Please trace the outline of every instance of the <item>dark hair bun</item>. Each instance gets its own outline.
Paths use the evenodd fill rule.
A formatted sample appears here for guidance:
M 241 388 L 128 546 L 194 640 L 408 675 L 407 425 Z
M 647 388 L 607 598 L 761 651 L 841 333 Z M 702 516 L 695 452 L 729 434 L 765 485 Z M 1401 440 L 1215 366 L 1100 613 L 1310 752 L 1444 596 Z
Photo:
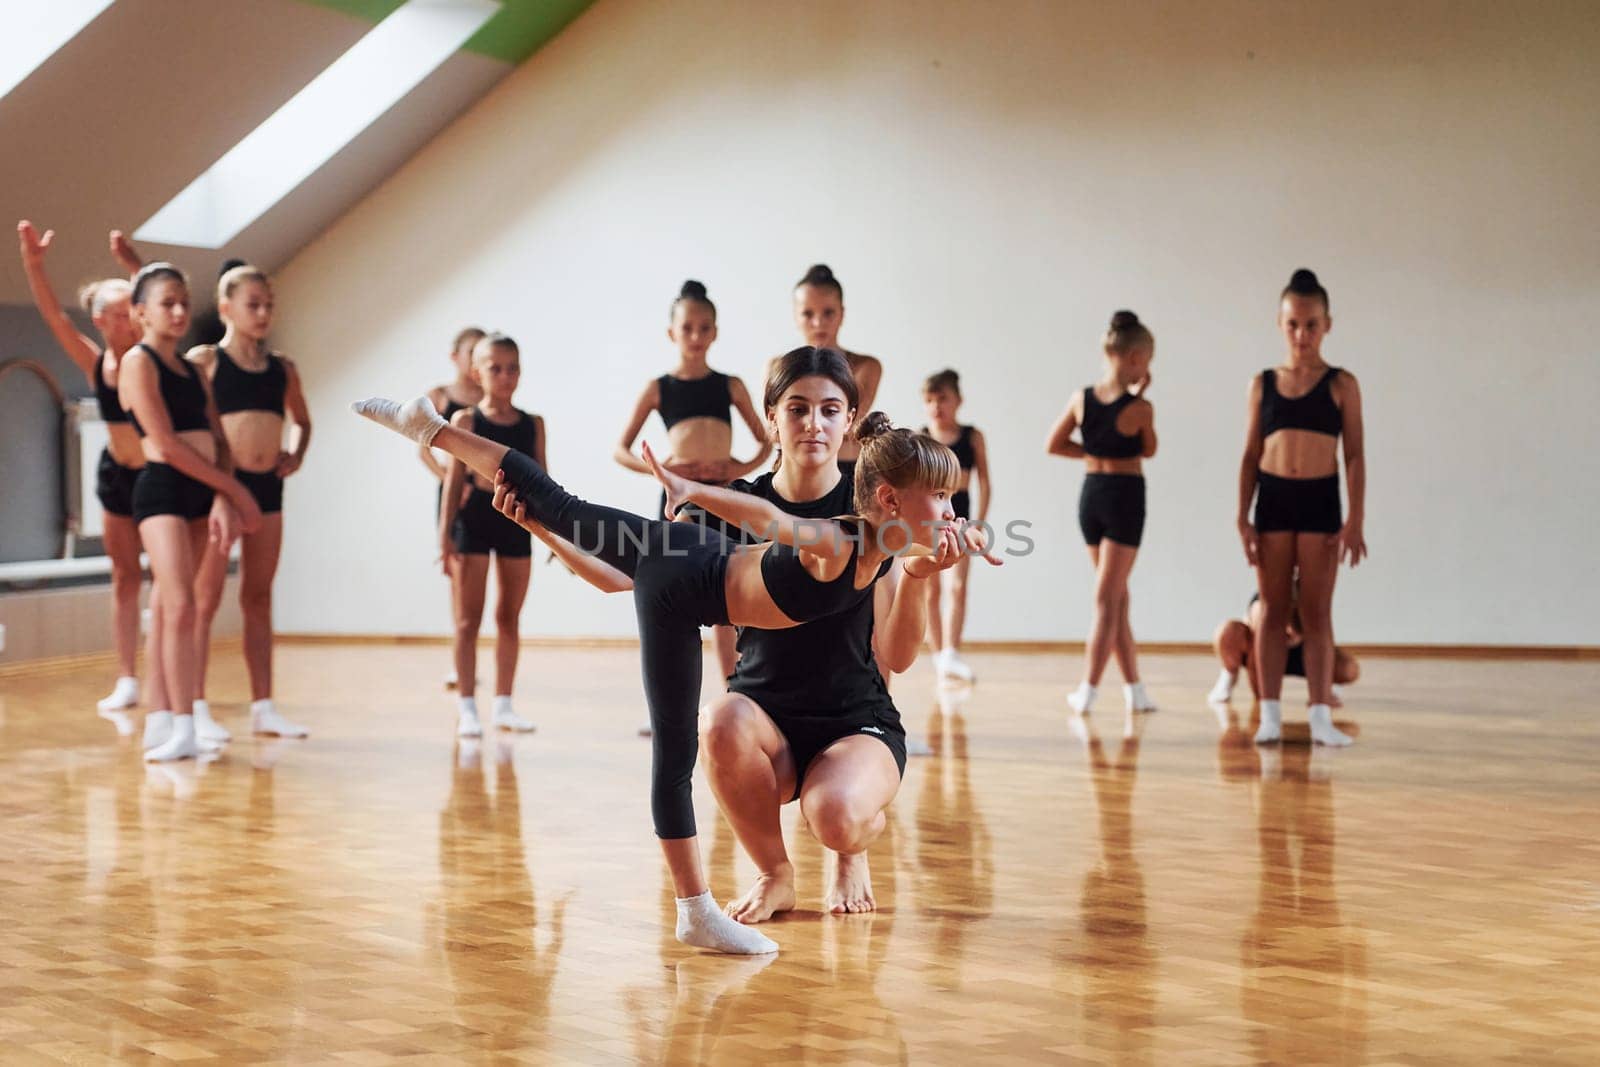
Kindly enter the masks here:
M 864 444 L 874 438 L 892 431 L 894 426 L 889 416 L 881 411 L 874 411 L 868 415 L 861 425 L 857 432 L 857 439 Z
M 1139 318 L 1133 311 L 1124 309 L 1114 312 L 1110 321 L 1110 330 L 1122 330 L 1139 324 Z
M 1288 288 L 1292 291 L 1304 293 L 1314 293 L 1321 290 L 1321 285 L 1315 273 L 1307 268 L 1301 268 L 1294 271 L 1289 282 Z
M 824 264 L 815 264 L 808 269 L 803 278 L 801 284 L 823 285 L 836 284 L 836 279 L 831 268 Z
M 707 298 L 707 288 L 702 282 L 695 280 L 686 280 L 681 286 L 679 295 L 680 299 L 691 299 L 704 302 Z

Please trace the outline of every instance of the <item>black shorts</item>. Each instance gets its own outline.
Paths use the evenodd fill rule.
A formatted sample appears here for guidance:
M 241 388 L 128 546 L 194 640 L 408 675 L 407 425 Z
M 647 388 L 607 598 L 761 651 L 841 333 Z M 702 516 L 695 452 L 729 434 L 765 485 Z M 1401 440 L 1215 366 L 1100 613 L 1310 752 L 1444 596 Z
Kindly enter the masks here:
M 452 527 L 452 543 L 457 552 L 468 555 L 487 555 L 491 553 L 508 558 L 529 558 L 532 554 L 532 534 L 496 510 L 493 505 L 493 493 L 474 488 L 458 512 Z
M 282 511 L 283 480 L 274 471 L 258 472 L 236 470 L 233 475 L 253 496 L 263 514 L 277 513 Z
M 108 450 L 103 450 L 98 464 L 96 494 L 104 513 L 130 518 L 134 512 L 133 502 L 134 486 L 139 474 L 139 469 L 124 467 L 113 458 Z
M 819 715 L 790 712 L 763 704 L 754 694 L 745 694 L 760 704 L 788 743 L 796 771 L 795 791 L 790 800 L 798 799 L 807 770 L 816 757 L 838 740 L 858 734 L 874 737 L 888 747 L 903 779 L 907 756 L 904 730 L 898 712 L 892 704 L 879 704 L 835 715 Z
M 1079 509 L 1080 528 L 1087 545 L 1097 545 L 1104 539 L 1133 547 L 1140 546 L 1146 514 L 1146 496 L 1145 481 L 1142 475 L 1090 473 L 1085 476 L 1080 494 Z
M 1334 534 L 1342 528 L 1342 510 L 1338 475 L 1306 479 L 1283 478 L 1259 471 L 1254 513 L 1254 523 L 1258 533 L 1277 532 L 1308 532 Z
M 133 488 L 132 503 L 133 516 L 136 522 L 160 515 L 175 515 L 186 520 L 204 519 L 210 512 L 215 492 L 208 486 L 184 474 L 166 463 L 148 462 L 139 472 Z
M 952 509 L 957 519 L 971 519 L 970 498 L 968 490 L 961 490 L 954 493 L 951 498 Z

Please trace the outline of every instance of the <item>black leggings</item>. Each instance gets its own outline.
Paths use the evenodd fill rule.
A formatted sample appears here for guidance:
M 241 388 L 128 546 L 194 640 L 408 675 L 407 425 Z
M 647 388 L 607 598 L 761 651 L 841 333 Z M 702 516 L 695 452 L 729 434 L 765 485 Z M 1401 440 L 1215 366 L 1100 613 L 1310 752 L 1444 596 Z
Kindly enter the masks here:
M 502 469 L 530 519 L 632 578 L 640 641 L 643 682 L 653 733 L 651 803 L 656 835 L 666 840 L 696 836 L 690 782 L 698 751 L 697 721 L 702 671 L 701 626 L 729 623 L 724 582 L 728 556 L 736 544 L 698 524 L 665 522 L 584 501 L 567 492 L 527 456 L 513 448 L 502 460 Z

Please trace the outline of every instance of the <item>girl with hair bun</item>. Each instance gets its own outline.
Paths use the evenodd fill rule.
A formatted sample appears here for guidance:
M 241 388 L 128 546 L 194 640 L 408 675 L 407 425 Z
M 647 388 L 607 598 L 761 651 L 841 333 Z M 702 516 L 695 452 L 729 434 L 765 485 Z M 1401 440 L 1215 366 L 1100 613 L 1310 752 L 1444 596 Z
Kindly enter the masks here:
M 778 946 L 719 911 L 711 897 L 697 845 L 690 781 L 697 753 L 701 663 L 699 627 L 719 623 L 764 629 L 786 629 L 849 611 L 872 594 L 873 586 L 898 564 L 904 580 L 924 581 L 968 551 L 985 551 L 981 535 L 952 526 L 949 496 L 958 467 L 948 449 L 909 431 L 878 431 L 864 455 L 854 495 L 859 514 L 830 520 L 798 520 L 759 497 L 693 481 L 665 469 L 645 445 L 641 456 L 667 492 L 667 518 L 690 502 L 741 528 L 768 532 L 773 540 L 741 546 L 714 530 L 693 524 L 651 519 L 579 500 L 553 481 L 531 457 L 443 422 L 424 396 L 402 404 L 375 397 L 352 406 L 358 413 L 415 441 L 441 448 L 515 498 L 512 515 L 548 544 L 569 543 L 562 556 L 575 571 L 604 591 L 632 590 L 638 620 L 645 695 L 653 726 L 652 814 L 677 894 L 679 940 L 718 951 L 751 954 L 775 951 Z M 887 729 L 874 721 L 850 732 L 892 747 Z M 861 828 L 862 846 L 884 828 L 881 809 Z
M 1347 746 L 1353 739 L 1335 727 L 1331 717 L 1334 659 L 1331 605 L 1338 565 L 1343 557 L 1354 567 L 1368 553 L 1364 538 L 1364 429 L 1359 385 L 1352 373 L 1325 363 L 1320 346 L 1332 326 L 1328 293 L 1311 270 L 1297 269 L 1280 295 L 1278 325 L 1288 346 L 1285 362 L 1254 377 L 1249 386 L 1246 442 L 1240 468 L 1237 525 L 1247 561 L 1257 572 L 1263 619 L 1254 634 L 1254 658 L 1260 673 L 1261 694 L 1258 745 L 1281 740 L 1281 691 L 1286 655 L 1286 632 L 1298 598 L 1304 664 L 1310 698 L 1308 717 L 1314 743 Z M 1339 481 L 1341 440 L 1346 472 L 1349 515 L 1342 516 Z
M 848 475 L 856 461 L 860 447 L 857 433 L 860 423 L 873 408 L 882 376 L 882 364 L 877 358 L 849 351 L 838 344 L 838 334 L 844 320 L 843 287 L 827 264 L 815 264 L 808 269 L 796 285 L 792 295 L 795 321 L 806 344 L 814 347 L 835 349 L 844 355 L 858 388 L 859 402 L 857 421 L 841 446 L 839 458 L 841 469 Z
M 123 357 L 141 338 L 132 316 L 130 283 L 124 278 L 110 278 L 90 283 L 79 292 L 80 303 L 102 338 L 103 346 L 81 333 L 66 313 L 45 272 L 45 255 L 54 237 L 54 230 L 40 235 L 32 223 L 23 219 L 17 226 L 22 261 L 35 306 L 63 351 L 83 371 L 97 399 L 108 440 L 99 460 L 96 492 L 103 512 L 103 546 L 111 564 L 113 634 L 119 674 L 112 692 L 98 703 L 99 712 L 129 733 L 132 723 L 121 713 L 140 702 L 136 663 L 139 633 L 140 539 L 132 508 L 132 488 L 145 461 L 137 435 L 118 399 L 118 379 Z
M 645 384 L 613 453 L 616 463 L 647 476 L 651 468 L 633 453 L 634 443 L 651 413 L 658 413 L 667 432 L 669 448 L 662 460 L 663 467 L 686 478 L 723 486 L 762 467 L 773 447 L 742 379 L 709 368 L 707 352 L 717 336 L 716 308 L 704 284 L 693 279 L 685 281 L 670 307 L 667 335 L 678 351 L 678 366 Z M 737 659 L 733 626 L 713 626 L 714 641 L 724 677 L 732 673 Z M 733 454 L 733 414 L 735 410 L 759 446 L 750 460 L 737 460 Z
M 1094 619 L 1086 647 L 1085 676 L 1067 702 L 1080 715 L 1091 711 L 1105 666 L 1114 653 L 1123 678 L 1126 707 L 1129 715 L 1157 710 L 1140 680 L 1129 614 L 1128 581 L 1142 538 L 1146 507 L 1142 462 L 1155 454 L 1157 447 L 1153 407 L 1147 397 L 1151 379 L 1149 366 L 1154 354 L 1154 337 L 1133 311 L 1117 310 L 1101 343 L 1107 364 L 1101 380 L 1075 394 L 1049 434 L 1048 454 L 1085 460 L 1086 473 L 1079 500 L 1079 522 L 1096 575 Z M 1080 441 L 1071 440 L 1075 430 L 1080 433 Z

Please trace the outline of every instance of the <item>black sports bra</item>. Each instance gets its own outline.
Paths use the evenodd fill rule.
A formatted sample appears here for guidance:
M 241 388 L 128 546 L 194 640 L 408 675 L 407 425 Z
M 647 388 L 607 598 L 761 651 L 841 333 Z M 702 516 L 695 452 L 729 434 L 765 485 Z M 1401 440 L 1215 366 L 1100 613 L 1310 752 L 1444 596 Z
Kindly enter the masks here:
M 484 415 L 479 408 L 473 407 L 473 433 L 477 435 L 523 453 L 531 458 L 535 456 L 537 447 L 537 422 L 531 414 L 519 411 L 519 421 L 508 425 L 494 422 Z
M 1342 413 L 1332 396 L 1331 385 L 1341 368 L 1330 366 L 1312 389 L 1302 397 L 1290 398 L 1281 395 L 1276 386 L 1276 373 L 1271 368 L 1262 372 L 1262 390 L 1259 413 L 1263 440 L 1280 430 L 1295 429 L 1325 434 L 1336 437 L 1342 432 Z
M 761 561 L 762 577 L 767 591 L 776 606 L 791 620 L 802 623 L 848 610 L 861 599 L 872 595 L 873 584 L 887 573 L 895 560 L 892 556 L 885 560 L 871 584 L 861 590 L 855 587 L 856 564 L 864 531 L 856 523 L 855 536 L 846 566 L 834 580 L 826 582 L 814 578 L 801 561 L 798 549 L 782 543 L 773 543 L 766 550 Z
M 283 416 L 288 381 L 286 370 L 280 358 L 268 353 L 266 370 L 257 372 L 247 371 L 237 365 L 220 345 L 215 348 L 217 356 L 216 368 L 212 378 L 212 392 L 219 415 L 241 411 L 260 410 Z
M 188 374 L 180 375 L 169 369 L 156 351 L 141 342 L 137 347 L 144 349 L 158 369 L 160 394 L 174 432 L 180 433 L 188 431 L 209 429 L 210 425 L 207 415 L 207 396 L 195 367 L 186 364 Z M 139 423 L 137 417 L 130 412 L 130 419 L 141 438 L 147 436 L 147 432 Z
M 1143 443 L 1140 434 L 1126 435 L 1117 430 L 1117 419 L 1121 412 L 1136 399 L 1135 394 L 1126 392 L 1109 404 L 1100 403 L 1092 387 L 1085 387 L 1081 431 L 1085 455 L 1097 458 L 1123 459 L 1141 457 Z
M 731 424 L 731 392 L 729 375 L 713 371 L 703 378 L 684 380 L 669 374 L 658 377 L 659 401 L 658 410 L 667 429 L 688 418 L 701 417 L 715 418 Z
M 950 449 L 957 459 L 960 467 L 963 471 L 974 469 L 976 460 L 975 449 L 971 438 L 973 427 L 964 425 L 959 427 L 959 433 L 956 441 L 946 446 Z M 920 432 L 925 436 L 933 437 L 929 427 L 924 426 Z
M 94 372 L 94 389 L 102 420 L 109 424 L 127 424 L 130 420 L 129 414 L 122 408 L 117 389 L 107 383 L 104 376 L 105 353 L 103 351 L 96 361 Z

